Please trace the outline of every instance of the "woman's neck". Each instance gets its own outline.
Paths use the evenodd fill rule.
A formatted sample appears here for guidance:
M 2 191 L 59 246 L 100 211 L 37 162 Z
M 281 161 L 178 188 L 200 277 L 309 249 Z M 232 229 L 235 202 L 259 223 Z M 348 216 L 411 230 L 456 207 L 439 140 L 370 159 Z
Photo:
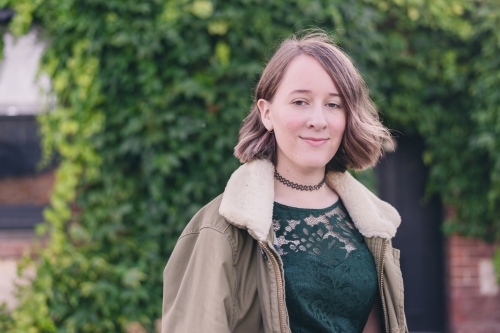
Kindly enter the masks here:
M 311 191 L 299 190 L 286 185 L 275 178 L 274 183 L 275 196 L 274 200 L 279 203 L 289 206 L 303 208 L 325 208 L 336 202 L 339 198 L 335 191 L 325 184 L 322 185 L 320 189 Z M 282 177 L 291 182 L 301 185 L 318 185 L 325 178 L 325 168 L 315 169 L 295 169 L 291 167 L 278 164 L 276 169 L 281 176 Z

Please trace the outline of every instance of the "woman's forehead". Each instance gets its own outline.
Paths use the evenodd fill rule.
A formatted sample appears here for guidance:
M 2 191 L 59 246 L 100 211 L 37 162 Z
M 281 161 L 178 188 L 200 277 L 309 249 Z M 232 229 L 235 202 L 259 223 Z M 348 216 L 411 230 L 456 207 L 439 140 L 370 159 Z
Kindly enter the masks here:
M 281 82 L 278 88 L 277 93 L 289 95 L 294 94 L 311 94 L 321 92 L 328 95 L 337 96 L 339 95 L 338 89 L 330 76 L 320 63 L 314 57 L 307 55 L 300 55 L 293 59 L 287 67 Z

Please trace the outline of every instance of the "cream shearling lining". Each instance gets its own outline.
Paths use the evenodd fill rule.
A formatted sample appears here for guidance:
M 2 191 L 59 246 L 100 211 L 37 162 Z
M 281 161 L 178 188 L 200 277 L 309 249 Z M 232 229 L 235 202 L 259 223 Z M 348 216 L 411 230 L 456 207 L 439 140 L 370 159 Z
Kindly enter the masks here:
M 227 183 L 219 209 L 219 213 L 231 223 L 240 228 L 246 229 L 255 239 L 265 241 L 271 229 L 274 197 L 274 165 L 267 160 L 256 160 L 240 166 L 232 175 Z M 389 239 L 395 236 L 397 228 L 401 222 L 401 218 L 395 208 L 377 197 L 348 173 L 328 172 L 326 179 L 326 184 L 336 191 L 349 213 L 353 222 L 362 235 L 366 237 L 372 237 L 376 236 Z

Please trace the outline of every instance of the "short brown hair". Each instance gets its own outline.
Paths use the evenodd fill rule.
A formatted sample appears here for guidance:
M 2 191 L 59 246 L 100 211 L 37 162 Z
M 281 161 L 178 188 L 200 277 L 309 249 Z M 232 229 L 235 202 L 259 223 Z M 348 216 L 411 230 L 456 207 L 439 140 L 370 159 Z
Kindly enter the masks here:
M 282 42 L 278 49 L 266 66 L 256 87 L 253 102 L 250 113 L 244 120 L 239 133 L 238 143 L 234 150 L 235 156 L 243 163 L 249 162 L 256 159 L 267 159 L 277 164 L 276 141 L 274 135 L 268 132 L 262 123 L 257 103 L 258 99 L 272 101 L 289 63 L 299 55 L 308 55 L 314 57 L 321 65 L 331 78 L 339 92 L 346 115 L 346 128 L 339 149 L 326 166 L 327 170 L 343 172 L 347 169 L 360 170 L 374 166 L 383 153 L 382 142 L 392 143 L 391 136 L 388 130 L 381 123 L 375 106 L 370 97 L 365 82 L 349 57 L 335 45 L 331 38 L 323 31 L 308 33 L 301 37 L 293 35 Z

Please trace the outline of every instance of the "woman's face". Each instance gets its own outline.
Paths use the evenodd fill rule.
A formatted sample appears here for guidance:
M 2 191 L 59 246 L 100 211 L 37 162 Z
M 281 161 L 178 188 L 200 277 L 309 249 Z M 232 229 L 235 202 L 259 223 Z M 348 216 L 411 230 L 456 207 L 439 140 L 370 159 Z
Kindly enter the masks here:
M 272 102 L 261 99 L 258 104 L 262 120 L 267 129 L 274 131 L 277 142 L 277 160 L 280 167 L 296 169 L 307 172 L 319 168 L 323 168 L 334 156 L 340 145 L 346 125 L 346 114 L 341 102 L 338 90 L 330 77 L 317 60 L 311 56 L 299 55 L 289 64 Z

